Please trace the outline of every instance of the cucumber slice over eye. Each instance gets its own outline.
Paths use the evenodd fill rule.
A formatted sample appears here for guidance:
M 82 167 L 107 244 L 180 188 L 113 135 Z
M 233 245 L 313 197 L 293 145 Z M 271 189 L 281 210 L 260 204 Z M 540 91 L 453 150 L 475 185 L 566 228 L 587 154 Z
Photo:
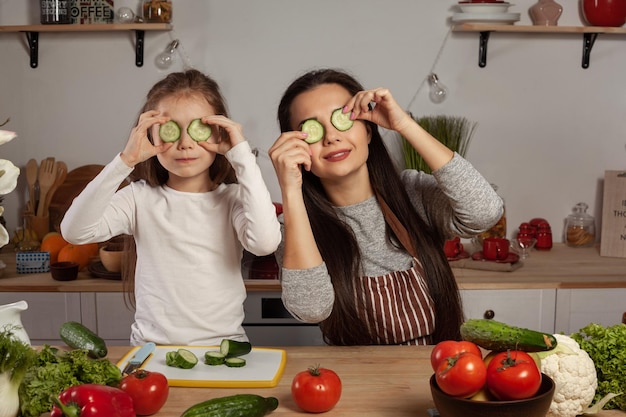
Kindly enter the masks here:
M 336 129 L 340 131 L 345 131 L 349 129 L 354 125 L 354 121 L 350 119 L 351 112 L 343 113 L 341 108 L 337 108 L 339 109 L 334 110 L 331 116 L 331 122 Z
M 181 132 L 180 126 L 174 121 L 170 120 L 160 126 L 159 131 L 159 135 L 161 139 L 165 142 L 175 142 L 180 138 Z
M 197 142 L 206 141 L 209 139 L 212 133 L 211 127 L 207 124 L 203 123 L 201 119 L 198 118 L 191 121 L 191 122 L 187 128 L 187 132 L 192 139 Z
M 323 138 L 324 134 L 324 128 L 320 122 L 314 119 L 308 119 L 302 124 L 301 131 L 308 133 L 308 137 L 304 140 L 308 143 L 311 144 L 315 143 L 319 141 Z

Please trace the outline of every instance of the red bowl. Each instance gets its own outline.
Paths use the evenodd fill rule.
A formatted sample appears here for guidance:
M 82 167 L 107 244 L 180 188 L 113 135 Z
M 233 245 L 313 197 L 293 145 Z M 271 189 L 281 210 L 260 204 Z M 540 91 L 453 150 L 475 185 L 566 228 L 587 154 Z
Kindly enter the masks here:
M 626 22 L 626 1 L 622 0 L 583 0 L 582 5 L 582 14 L 587 23 L 592 26 L 615 27 L 622 27 Z

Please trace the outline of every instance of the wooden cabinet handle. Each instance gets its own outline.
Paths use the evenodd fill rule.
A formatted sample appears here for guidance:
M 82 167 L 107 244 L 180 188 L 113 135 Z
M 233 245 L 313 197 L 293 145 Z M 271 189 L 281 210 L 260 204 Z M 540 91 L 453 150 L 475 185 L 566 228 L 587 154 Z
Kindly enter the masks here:
M 489 309 L 484 312 L 483 317 L 486 319 L 493 319 L 495 316 L 495 312 L 493 310 Z

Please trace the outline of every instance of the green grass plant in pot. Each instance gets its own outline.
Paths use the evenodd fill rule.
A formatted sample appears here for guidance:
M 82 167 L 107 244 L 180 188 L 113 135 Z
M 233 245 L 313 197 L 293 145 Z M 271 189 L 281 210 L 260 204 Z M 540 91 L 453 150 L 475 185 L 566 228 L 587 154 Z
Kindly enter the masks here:
M 450 149 L 464 157 L 478 123 L 472 122 L 464 117 L 442 115 L 417 117 L 412 115 L 413 119 L 425 130 Z M 406 139 L 402 136 L 402 142 L 405 165 L 407 169 L 414 169 L 431 174 L 431 169 Z

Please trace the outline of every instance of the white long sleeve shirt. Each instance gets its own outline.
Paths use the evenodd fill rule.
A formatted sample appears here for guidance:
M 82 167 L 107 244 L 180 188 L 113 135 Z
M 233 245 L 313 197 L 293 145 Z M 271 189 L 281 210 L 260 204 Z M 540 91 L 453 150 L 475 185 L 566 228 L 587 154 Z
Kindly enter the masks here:
M 119 184 L 133 171 L 117 155 L 73 202 L 61 224 L 61 232 L 65 239 L 76 244 L 105 241 L 121 234 L 132 234 L 136 240 L 137 260 L 135 279 L 136 312 L 131 334 L 131 344 L 138 345 L 150 341 L 164 345 L 216 345 L 224 338 L 248 340 L 242 325 L 244 317 L 243 303 L 247 295 L 241 273 L 241 261 L 243 248 L 258 256 L 274 253 L 281 240 L 280 228 L 270 196 L 254 157 L 246 141 L 232 148 L 226 155 L 235 170 L 238 184 L 221 184 L 214 191 L 202 193 L 179 192 L 166 186 L 152 187 L 142 181 L 134 182 L 118 191 Z

